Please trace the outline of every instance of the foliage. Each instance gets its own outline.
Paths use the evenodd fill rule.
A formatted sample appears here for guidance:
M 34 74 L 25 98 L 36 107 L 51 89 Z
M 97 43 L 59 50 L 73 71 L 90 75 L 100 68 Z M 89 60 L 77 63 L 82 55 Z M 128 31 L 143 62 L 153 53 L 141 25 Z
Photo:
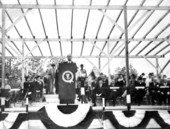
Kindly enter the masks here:
M 125 66 L 121 68 L 119 66 L 115 71 L 116 76 L 117 75 L 121 74 L 125 76 L 126 74 L 126 67 Z M 132 74 L 137 76 L 138 74 L 137 70 L 134 68 L 133 67 L 130 63 L 129 68 L 129 76 L 133 75 Z
M 24 65 L 25 75 L 31 75 L 35 73 L 35 74 L 40 75 L 44 75 L 46 71 L 50 66 L 50 64 L 55 64 L 57 67 L 58 63 L 65 61 L 64 60 L 64 58 L 58 58 L 54 57 L 52 58 L 28 58 L 23 61 L 25 62 Z M 22 60 L 19 58 L 15 58 L 17 59 L 6 59 L 5 62 L 5 73 L 8 77 L 9 74 L 13 75 L 17 74 L 20 78 L 22 74 Z

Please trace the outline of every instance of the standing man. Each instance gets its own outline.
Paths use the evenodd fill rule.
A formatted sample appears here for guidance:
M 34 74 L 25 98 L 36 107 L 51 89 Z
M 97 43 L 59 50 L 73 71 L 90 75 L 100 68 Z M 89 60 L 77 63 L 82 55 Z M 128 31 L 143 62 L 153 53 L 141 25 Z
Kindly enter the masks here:
M 76 62 L 75 64 L 72 60 L 72 56 L 70 54 L 68 55 L 67 56 L 67 61 L 63 62 L 64 63 L 59 63 L 59 64 L 56 75 L 57 81 L 57 87 L 56 87 L 58 90 L 60 102 L 61 103 L 65 104 L 74 103 L 76 92 L 75 87 L 75 83 L 76 77 L 75 75 L 77 71 L 77 69 Z
M 78 82 L 80 85 L 81 86 L 76 88 L 78 88 L 78 96 L 81 100 L 82 102 L 85 101 L 85 93 L 84 95 L 85 91 L 85 82 L 87 77 L 87 73 L 85 69 L 84 70 L 84 66 L 82 63 L 80 66 L 80 70 L 78 71 L 77 78 Z
M 82 63 L 80 66 L 80 70 L 78 72 L 77 77 L 78 75 L 78 80 L 81 84 L 81 87 L 84 87 L 84 83 L 86 78 L 87 78 L 87 73 L 85 69 L 84 70 L 84 65 Z
M 49 78 L 50 84 L 50 89 L 49 90 L 50 94 L 54 94 L 55 90 L 55 77 L 56 71 L 55 64 L 51 64 L 51 66 L 48 70 L 47 73 L 49 77 L 48 80 Z

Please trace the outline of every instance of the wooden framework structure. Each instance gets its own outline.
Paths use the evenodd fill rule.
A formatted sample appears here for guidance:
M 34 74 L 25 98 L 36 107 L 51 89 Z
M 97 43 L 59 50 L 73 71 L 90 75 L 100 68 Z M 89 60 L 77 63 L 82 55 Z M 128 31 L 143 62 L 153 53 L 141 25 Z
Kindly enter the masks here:
M 170 10 L 170 3 L 165 0 L 155 0 L 158 2 L 153 6 L 145 4 L 149 1 L 144 0 L 138 1 L 138 5 L 128 5 L 129 0 L 124 0 L 121 5 L 114 5 L 113 1 L 109 0 L 103 4 L 99 5 L 92 3 L 96 0 L 89 0 L 89 3 L 83 5 L 76 4 L 77 0 L 71 0 L 71 5 L 65 4 L 58 4 L 57 0 L 53 0 L 53 4 L 41 4 L 39 0 L 38 0 L 33 4 L 22 4 L 22 0 L 15 0 L 18 2 L 14 4 L 6 3 L 5 4 L 5 0 L 0 3 L 0 8 L 2 12 L 2 24 L 0 27 L 0 31 L 2 35 L 0 40 L 2 48 L 2 80 L 4 80 L 4 74 L 5 69 L 4 62 L 5 58 L 22 58 L 22 61 L 26 58 L 57 57 L 61 57 L 66 56 L 63 52 L 63 47 L 62 43 L 65 42 L 71 43 L 71 47 L 70 52 L 74 58 L 85 58 L 90 64 L 95 65 L 88 58 L 98 58 L 99 62 L 99 69 L 102 69 L 108 65 L 108 73 L 110 76 L 110 63 L 113 58 L 125 58 L 127 71 L 128 71 L 128 58 L 143 58 L 147 60 L 152 66 L 156 68 L 158 74 L 159 63 L 157 59 L 163 58 L 170 53 L 170 35 L 166 34 L 170 26 L 170 22 L 164 25 L 163 21 L 168 19 Z M 66 38 L 63 37 L 60 31 L 58 10 L 71 10 L 71 23 L 70 36 Z M 47 28 L 45 24 L 42 11 L 43 9 L 53 10 L 54 12 L 56 27 L 55 29 L 57 33 L 56 37 L 51 38 L 47 32 Z M 84 29 L 82 35 L 82 37 L 78 38 L 74 36 L 75 19 L 74 18 L 76 10 L 87 10 L 86 15 Z M 35 35 L 32 27 L 29 22 L 28 16 L 33 10 L 37 10 L 41 23 L 43 31 L 43 36 L 39 38 Z M 87 36 L 88 27 L 91 16 L 92 11 L 98 11 L 101 16 L 96 33 L 92 38 Z M 144 35 L 139 38 L 138 34 L 147 23 L 152 16 L 158 18 L 153 14 L 157 11 L 161 11 L 165 12 L 150 26 L 148 30 L 146 30 Z M 30 37 L 25 37 L 20 31 L 17 26 L 22 19 L 30 32 Z M 106 20 L 112 24 L 110 30 L 105 38 L 101 38 L 100 33 L 104 24 L 105 20 Z M 75 42 L 82 43 L 80 53 L 79 55 L 73 55 L 73 48 Z M 21 15 L 14 20 L 8 11 L 11 9 L 21 10 Z M 51 45 L 52 42 L 59 44 L 60 54 L 56 55 L 53 53 Z M 47 44 L 50 55 L 46 56 L 41 48 L 41 44 Z M 89 55 L 84 55 L 84 48 L 87 43 L 92 45 L 92 47 L 88 49 Z M 100 62 L 101 58 L 107 58 L 108 62 L 101 68 L 101 64 Z M 160 25 L 163 25 L 163 27 L 157 31 L 155 35 L 151 37 L 152 32 Z M 156 66 L 149 61 L 149 58 L 155 58 L 156 62 Z M 11 30 L 15 30 L 17 37 L 13 37 L 10 33 Z M 7 28 L 5 20 L 8 18 L 11 24 Z M 160 71 L 161 73 L 166 68 L 170 61 L 168 61 L 165 65 Z M 39 51 L 40 55 L 34 55 L 33 51 L 36 49 Z M 119 31 L 120 35 L 115 38 L 114 35 L 115 31 Z M 114 11 L 118 11 L 116 19 L 111 16 L 114 15 Z M 36 44 L 31 49 L 29 46 L 29 42 Z M 17 44 L 19 42 L 23 43 L 21 49 L 19 48 Z M 123 25 L 119 24 L 121 17 L 123 17 Z M 94 50 L 97 50 L 100 54 L 94 55 Z M 130 17 L 128 16 L 130 11 L 134 11 Z M 133 35 L 129 36 L 129 31 L 133 31 Z M 133 47 L 131 47 L 128 51 L 128 47 L 133 43 Z M 134 55 L 134 51 L 138 48 L 139 50 Z M 162 47 L 159 49 L 161 44 L 167 44 Z M 2 86 L 4 86 L 4 81 L 2 81 Z M 154 54 L 151 52 L 157 50 Z M 144 43 L 143 47 L 139 46 Z M 4 54 L 8 52 L 8 55 Z M 153 43 L 157 42 L 156 45 Z M 152 47 L 148 49 L 151 45 Z M 27 52 L 25 51 L 27 48 Z M 128 77 L 127 80 L 128 83 Z

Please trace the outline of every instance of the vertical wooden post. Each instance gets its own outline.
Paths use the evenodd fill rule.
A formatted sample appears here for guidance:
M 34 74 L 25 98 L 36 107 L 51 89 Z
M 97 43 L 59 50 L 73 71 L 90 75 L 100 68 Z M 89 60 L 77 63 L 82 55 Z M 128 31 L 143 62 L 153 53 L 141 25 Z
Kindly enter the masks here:
M 107 52 L 108 64 L 108 85 L 110 85 L 110 42 L 107 42 Z
M 100 72 L 101 69 L 101 58 L 99 56 L 98 61 L 98 68 Z
M 1 72 L 2 76 L 2 88 L 4 88 L 4 87 L 5 83 L 4 85 L 5 75 L 5 41 L 6 43 L 5 36 L 5 9 L 3 6 L 2 11 L 2 74 Z
M 24 53 L 24 41 L 23 39 L 22 41 L 22 90 L 23 88 L 25 77 L 24 78 L 25 74 L 24 70 L 25 71 L 24 69 L 25 65 L 24 63 L 25 62 L 24 59 L 25 61 Z M 22 40 L 23 38 L 22 37 L 21 35 Z
M 159 65 L 158 58 L 156 58 L 156 73 L 158 79 L 159 77 Z
M 130 99 L 131 99 L 130 95 L 130 91 L 129 87 L 130 89 L 129 84 L 129 58 L 128 43 L 128 33 L 127 18 L 127 8 L 128 7 L 124 6 L 124 26 L 125 40 L 125 55 L 126 59 L 125 57 L 126 69 L 126 83 L 127 93 L 126 97 L 127 105 L 127 110 L 130 110 L 131 106 L 130 103 L 131 105 Z
M 9 61 L 10 73 L 11 76 L 11 59 L 10 57 Z

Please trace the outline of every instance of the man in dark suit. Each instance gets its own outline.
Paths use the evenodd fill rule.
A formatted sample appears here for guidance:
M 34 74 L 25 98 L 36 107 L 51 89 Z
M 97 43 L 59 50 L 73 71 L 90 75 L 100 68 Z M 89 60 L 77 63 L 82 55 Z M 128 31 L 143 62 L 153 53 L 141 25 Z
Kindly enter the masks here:
M 167 78 L 162 78 L 164 79 L 160 80 L 159 94 L 158 95 L 159 103 L 161 106 L 163 101 L 166 106 L 167 102 L 167 98 L 168 100 L 168 102 L 169 104 L 169 100 L 168 97 L 169 99 L 169 92 L 170 88 L 169 90 L 170 86 L 170 85 Z
M 66 104 L 70 103 L 74 103 L 76 91 L 75 88 L 75 83 L 76 77 L 75 75 L 77 71 L 77 69 L 76 62 L 75 64 L 72 60 L 72 56 L 70 55 L 71 54 L 67 55 L 67 61 L 60 63 L 59 63 L 57 71 L 57 79 L 58 87 L 57 87 L 59 95 L 60 103 L 66 103 Z
M 143 78 L 141 77 L 139 77 L 137 81 L 135 83 L 134 99 L 135 103 L 139 105 L 140 105 L 143 100 L 143 96 L 144 97 L 146 93 L 145 89 L 146 85 L 144 81 L 143 83 Z
M 149 84 L 149 93 L 151 97 L 152 105 L 155 105 L 155 101 L 158 101 L 158 90 L 160 86 L 160 84 L 157 79 L 155 79 L 151 80 L 151 82 Z

